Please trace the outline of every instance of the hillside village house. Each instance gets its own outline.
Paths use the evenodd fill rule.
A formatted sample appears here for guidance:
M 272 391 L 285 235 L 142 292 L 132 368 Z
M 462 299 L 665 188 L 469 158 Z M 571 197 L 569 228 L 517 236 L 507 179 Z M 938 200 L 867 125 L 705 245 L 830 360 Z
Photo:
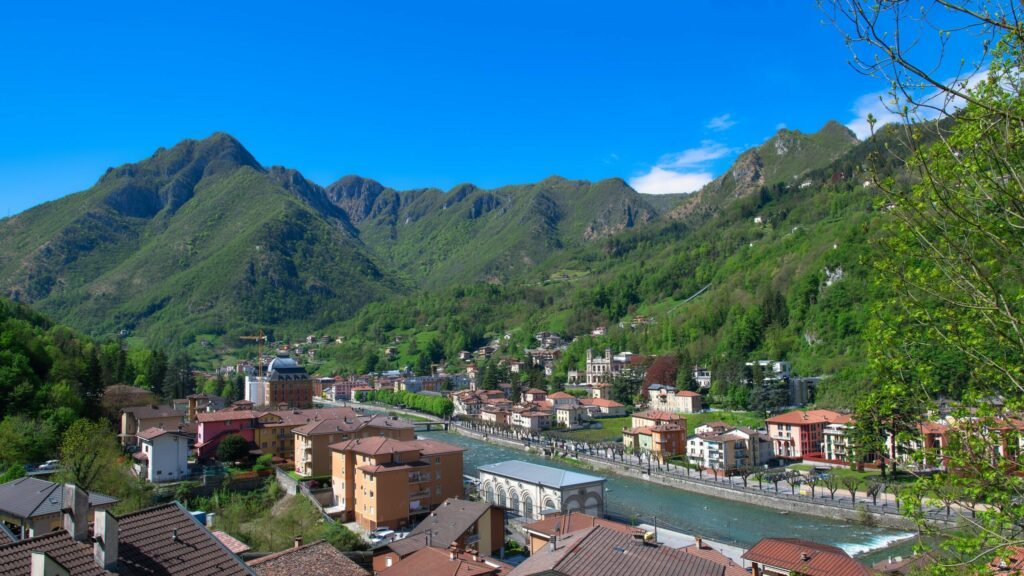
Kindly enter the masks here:
M 753 547 L 743 554 L 742 558 L 751 562 L 753 576 L 789 576 L 793 574 L 806 574 L 810 576 L 871 576 L 871 570 L 850 557 L 846 552 L 839 548 L 799 539 L 787 538 L 766 538 L 761 540 Z
M 610 383 L 614 377 L 620 373 L 622 368 L 628 364 L 628 358 L 633 355 L 629 351 L 617 356 L 613 356 L 610 348 L 606 348 L 604 357 L 595 357 L 592 349 L 587 350 L 585 370 L 585 384 L 592 385 L 599 383 Z
M 579 400 L 580 404 L 586 408 L 591 418 L 611 417 L 624 416 L 626 412 L 624 404 L 608 399 L 591 397 L 593 398 L 583 398 Z
M 532 519 L 554 511 L 579 511 L 603 517 L 605 496 L 605 478 L 578 473 L 521 461 L 514 460 L 483 466 L 478 469 L 480 481 L 480 493 L 483 500 L 506 509 L 527 519 Z
M 336 418 L 357 418 L 358 414 L 352 408 L 346 407 L 299 410 L 275 410 L 269 411 L 255 410 L 250 402 L 239 401 L 226 410 L 198 414 L 198 434 L 196 446 L 197 456 L 202 459 L 215 457 L 217 447 L 222 439 L 230 434 L 238 434 L 255 445 L 259 453 L 272 454 L 283 459 L 290 459 L 294 457 L 294 440 L 293 429 L 317 420 Z
M 332 461 L 330 445 L 355 438 L 364 438 L 376 436 L 405 441 L 415 440 L 415 429 L 413 424 L 394 416 L 376 415 L 368 416 L 322 419 L 294 428 L 292 432 L 295 438 L 294 458 L 295 472 L 301 476 L 326 476 L 332 473 Z
M 632 427 L 649 426 L 657 426 L 663 424 L 676 424 L 686 429 L 686 419 L 684 416 L 674 413 L 658 410 L 647 410 L 640 412 L 634 413 L 631 418 Z
M 125 408 L 121 410 L 121 431 L 120 438 L 123 445 L 128 446 L 138 446 L 137 432 L 151 428 L 176 429 L 180 425 L 185 425 L 188 417 L 188 410 L 175 410 L 172 405 L 149 405 Z
M 795 410 L 766 419 L 768 434 L 776 457 L 791 460 L 800 460 L 806 456 L 820 456 L 823 449 L 825 427 L 831 424 L 847 424 L 851 417 L 829 410 Z
M 661 384 L 651 384 L 648 388 L 649 406 L 654 409 L 680 413 L 696 413 L 702 411 L 702 397 L 699 393 L 686 390 L 677 390 L 674 386 Z
M 705 367 L 695 366 L 692 373 L 694 381 L 695 381 L 700 389 L 705 390 L 710 389 L 711 385 L 711 370 Z
M 334 505 L 325 511 L 343 521 L 354 521 L 367 530 L 384 527 L 396 529 L 412 525 L 448 498 L 460 498 L 463 494 L 463 454 L 465 448 L 433 440 L 419 440 L 403 441 L 377 436 L 350 440 L 331 445 L 332 457 L 332 487 L 334 494 Z
M 178 481 L 188 477 L 189 436 L 176 430 L 166 430 L 159 428 L 149 428 L 138 433 L 140 449 L 133 454 L 134 468 L 138 476 L 152 483 Z

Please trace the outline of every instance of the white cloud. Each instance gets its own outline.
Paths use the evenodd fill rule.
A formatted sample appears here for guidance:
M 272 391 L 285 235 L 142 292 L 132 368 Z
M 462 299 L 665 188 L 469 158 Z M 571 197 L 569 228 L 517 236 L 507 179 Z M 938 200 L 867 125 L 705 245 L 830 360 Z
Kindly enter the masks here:
M 903 121 L 902 116 L 891 109 L 903 106 L 894 102 L 893 95 L 887 92 L 878 92 L 859 97 L 852 108 L 855 118 L 846 124 L 862 141 L 872 134 L 867 118 L 870 113 L 876 119 L 875 130 L 889 123 L 898 123 Z M 918 108 L 914 116 L 917 120 L 929 120 L 938 117 L 941 109 L 950 113 L 963 107 L 965 101 L 961 98 L 937 90 L 918 97 L 923 105 Z M 987 70 L 981 70 L 964 79 L 957 80 L 953 79 L 947 80 L 946 85 L 956 84 L 957 91 L 973 89 L 980 82 L 987 77 Z M 966 88 L 962 83 L 966 81 Z
M 710 119 L 706 125 L 707 128 L 716 131 L 723 131 L 727 130 L 736 124 L 736 121 L 731 119 L 731 114 L 727 113 Z
M 649 194 L 663 194 L 686 193 L 694 192 L 713 180 L 713 175 L 708 172 L 681 172 L 665 169 L 655 165 L 648 172 L 630 180 L 630 185 L 640 193 Z
M 714 176 L 709 167 L 710 163 L 734 153 L 732 148 L 713 141 L 703 141 L 701 146 L 662 156 L 657 163 L 645 172 L 630 179 L 630 185 L 639 192 L 649 194 L 665 194 L 694 192 L 713 180 Z

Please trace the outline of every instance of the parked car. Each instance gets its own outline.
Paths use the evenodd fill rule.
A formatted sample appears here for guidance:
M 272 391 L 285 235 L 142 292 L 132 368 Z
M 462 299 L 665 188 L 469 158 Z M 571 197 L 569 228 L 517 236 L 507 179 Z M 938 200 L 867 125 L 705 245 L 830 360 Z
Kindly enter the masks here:
M 59 460 L 48 460 L 37 468 L 37 470 L 57 470 L 59 467 Z

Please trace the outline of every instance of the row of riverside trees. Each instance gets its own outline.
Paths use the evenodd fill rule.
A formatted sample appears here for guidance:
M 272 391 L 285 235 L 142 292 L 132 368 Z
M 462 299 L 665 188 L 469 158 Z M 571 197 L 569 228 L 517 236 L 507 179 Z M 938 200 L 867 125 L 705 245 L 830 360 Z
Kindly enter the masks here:
M 357 400 L 361 402 L 377 402 L 398 407 L 405 407 L 443 418 L 450 416 L 454 410 L 454 405 L 451 400 L 443 396 L 436 396 L 420 394 L 404 391 L 395 392 L 390 390 L 377 390 L 375 391 L 360 391 L 356 393 Z

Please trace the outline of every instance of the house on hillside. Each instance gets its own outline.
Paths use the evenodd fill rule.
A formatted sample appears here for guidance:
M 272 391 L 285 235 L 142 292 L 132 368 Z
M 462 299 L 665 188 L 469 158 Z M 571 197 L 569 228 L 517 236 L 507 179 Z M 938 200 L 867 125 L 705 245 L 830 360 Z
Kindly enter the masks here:
M 138 476 L 152 483 L 179 481 L 188 477 L 188 460 L 190 437 L 177 430 L 166 430 L 159 428 L 150 428 L 138 433 L 140 449 L 133 454 L 133 468 Z

